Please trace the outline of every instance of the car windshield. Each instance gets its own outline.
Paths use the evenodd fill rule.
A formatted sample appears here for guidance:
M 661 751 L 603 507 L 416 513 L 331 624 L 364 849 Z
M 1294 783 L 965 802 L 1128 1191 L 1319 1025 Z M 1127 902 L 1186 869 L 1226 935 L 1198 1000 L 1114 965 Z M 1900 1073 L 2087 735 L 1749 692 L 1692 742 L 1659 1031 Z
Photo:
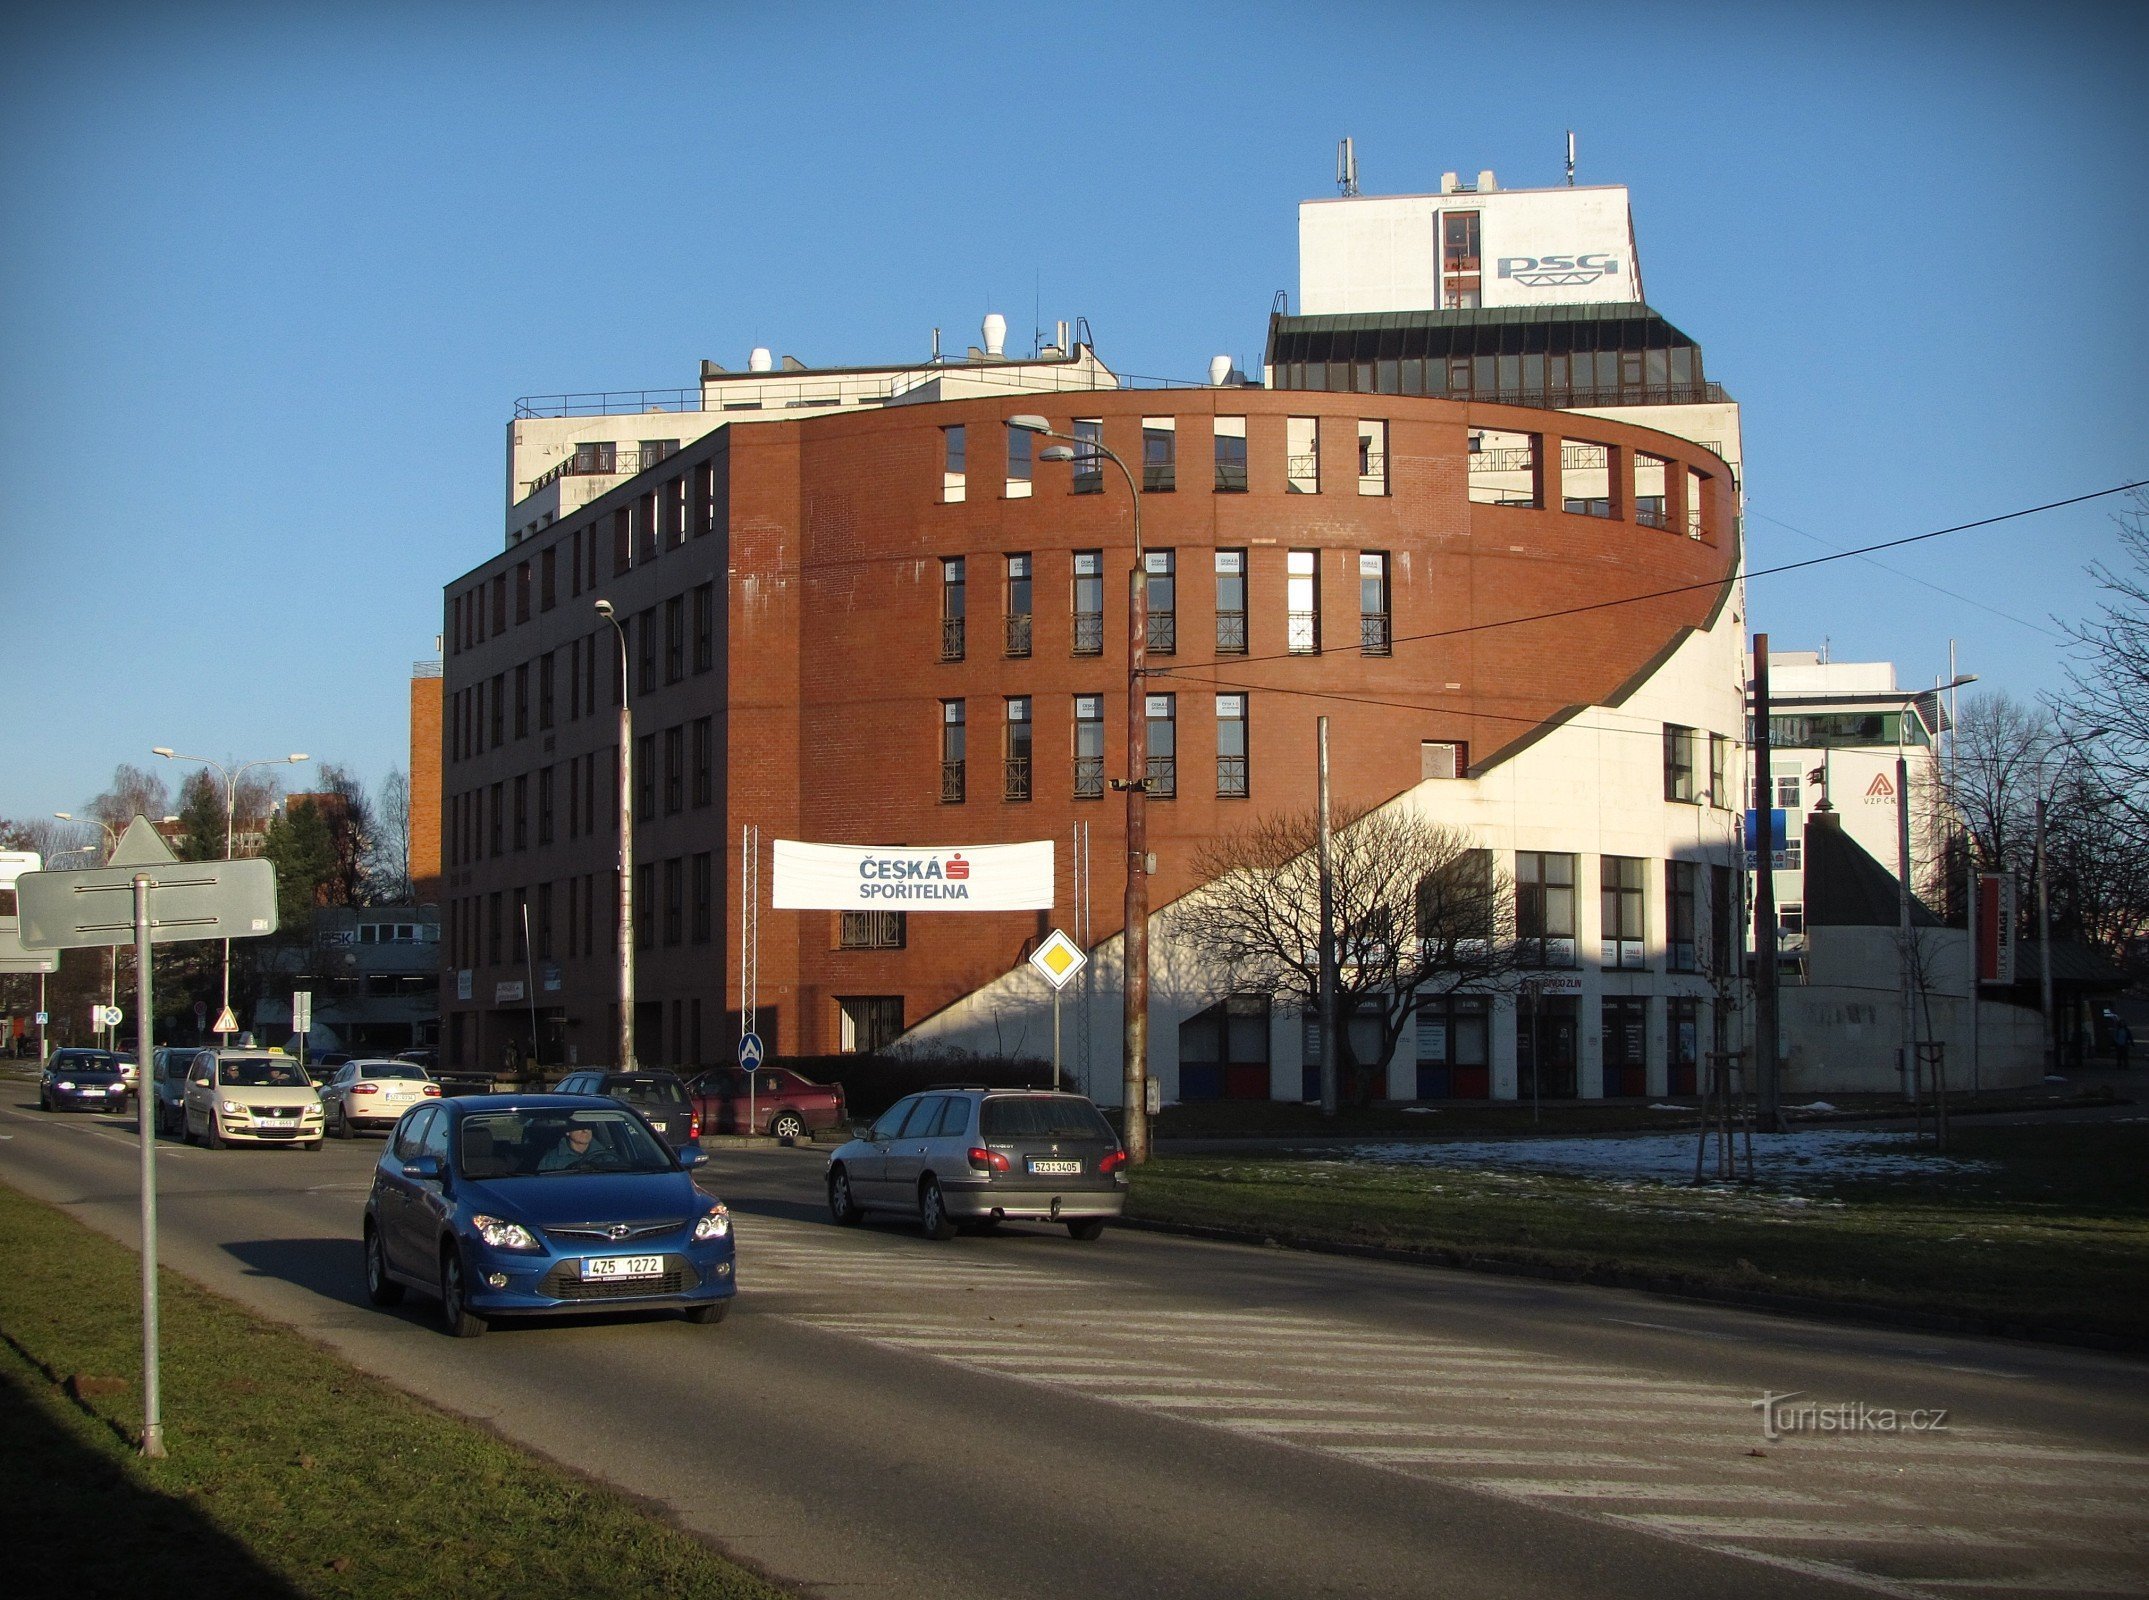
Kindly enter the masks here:
M 1035 1138 L 1054 1139 L 1077 1138 L 1112 1139 L 1110 1127 L 1089 1101 L 1071 1096 L 1030 1096 L 987 1098 L 980 1115 L 981 1133 L 986 1139 Z
M 668 1152 L 631 1113 L 611 1110 L 562 1110 L 517 1110 L 471 1114 L 463 1117 L 461 1132 L 461 1171 L 472 1179 L 670 1172 L 677 1166 Z
M 613 1082 L 605 1092 L 608 1096 L 625 1104 L 641 1108 L 662 1109 L 685 1106 L 687 1098 L 684 1087 L 672 1079 L 640 1078 Z
M 56 1069 L 78 1072 L 108 1070 L 118 1070 L 121 1064 L 120 1058 L 111 1054 L 91 1052 L 63 1053 L 54 1060 Z
M 425 1080 L 427 1076 L 423 1069 L 412 1064 L 396 1062 L 375 1062 L 361 1064 L 359 1070 L 364 1077 L 375 1079 L 416 1080 Z
M 260 1059 L 226 1060 L 220 1064 L 219 1079 L 223 1085 L 233 1087 L 264 1087 L 297 1088 L 310 1086 L 311 1080 L 303 1069 L 294 1061 L 280 1061 Z

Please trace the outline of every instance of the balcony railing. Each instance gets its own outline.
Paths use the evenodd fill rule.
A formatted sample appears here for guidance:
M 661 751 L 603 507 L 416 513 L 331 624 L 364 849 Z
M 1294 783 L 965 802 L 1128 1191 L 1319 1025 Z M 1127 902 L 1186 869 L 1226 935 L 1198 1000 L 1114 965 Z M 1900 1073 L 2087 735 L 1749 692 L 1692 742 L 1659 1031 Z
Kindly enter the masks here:
M 1286 457 L 1287 491 L 1295 493 L 1317 493 L 1319 484 L 1318 456 L 1314 454 L 1293 454 Z
M 943 618 L 940 657 L 943 661 L 958 661 L 964 659 L 966 638 L 965 619 L 958 617 Z
M 1148 651 L 1164 654 L 1176 653 L 1176 624 L 1175 611 L 1152 611 L 1147 612 L 1145 643 Z
M 1246 613 L 1242 611 L 1219 611 L 1216 615 L 1216 649 L 1219 654 L 1244 654 L 1248 650 Z
M 665 459 L 676 452 L 667 450 L 614 449 L 593 452 L 578 452 L 561 461 L 531 483 L 529 492 L 533 494 L 560 478 L 567 476 L 613 475 L 630 476 Z
M 1173 492 L 1175 488 L 1175 463 L 1171 462 L 1145 463 L 1142 469 L 1142 485 L 1144 492 Z
M 1026 658 L 1032 654 L 1032 615 L 1025 613 L 1009 613 L 1005 619 L 1005 652 L 1008 657 Z
M 1105 793 L 1104 762 L 1101 757 L 1075 757 L 1073 777 L 1073 795 L 1078 798 L 1099 798 Z
M 1246 797 L 1248 793 L 1248 762 L 1246 757 L 1218 756 L 1217 761 L 1217 794 L 1221 797 Z
M 1318 616 L 1317 612 L 1293 610 L 1287 614 L 1287 643 L 1289 652 L 1296 654 L 1314 654 L 1320 651 Z
M 1072 653 L 1079 656 L 1102 654 L 1103 620 L 1101 612 L 1076 612 L 1074 618 Z
M 1239 493 L 1248 491 L 1248 468 L 1244 461 L 1231 462 L 1217 461 L 1215 471 L 1214 491 L 1220 493 Z
M 1145 792 L 1152 797 L 1172 797 L 1176 795 L 1176 757 L 1152 755 L 1147 758 Z
M 960 760 L 954 761 L 943 760 L 941 764 L 941 802 L 945 804 L 962 803 L 966 798 L 966 763 Z
M 1365 656 L 1389 656 L 1392 650 L 1392 631 L 1390 615 L 1384 614 L 1361 614 L 1361 651 Z
M 1006 757 L 1004 763 L 1003 798 L 1009 801 L 1029 801 L 1032 796 L 1032 762 L 1030 757 Z

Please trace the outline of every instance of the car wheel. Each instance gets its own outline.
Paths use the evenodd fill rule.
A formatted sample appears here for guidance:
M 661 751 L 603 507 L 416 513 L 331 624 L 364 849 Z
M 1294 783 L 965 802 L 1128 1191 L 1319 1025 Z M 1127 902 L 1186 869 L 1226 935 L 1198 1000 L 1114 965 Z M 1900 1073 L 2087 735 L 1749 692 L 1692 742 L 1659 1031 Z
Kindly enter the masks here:
M 784 1142 L 794 1142 L 804 1134 L 805 1130 L 802 1118 L 794 1111 L 783 1111 L 771 1120 L 770 1131 L 773 1136 Z
M 1100 1238 L 1104 1229 L 1104 1218 L 1089 1218 L 1078 1220 L 1068 1221 L 1065 1225 L 1070 1236 L 1076 1240 L 1088 1242 Z
M 684 1313 L 686 1320 L 691 1324 L 707 1326 L 722 1323 L 728 1312 L 731 1303 L 727 1300 L 688 1307 Z
M 212 1114 L 205 1122 L 203 1142 L 209 1150 L 221 1150 L 226 1148 L 226 1142 L 219 1132 L 215 1118 Z
M 485 1319 L 472 1313 L 468 1308 L 465 1289 L 464 1270 L 459 1251 L 451 1244 L 442 1251 L 440 1287 L 441 1310 L 444 1328 L 452 1337 L 473 1338 L 486 1333 L 488 1325 Z
M 943 1242 L 954 1237 L 957 1227 L 947 1211 L 941 1188 L 936 1179 L 928 1176 L 920 1186 L 919 1214 L 921 1229 L 929 1239 Z
M 838 1166 L 831 1170 L 828 1181 L 829 1208 L 834 1219 L 838 1224 L 848 1226 L 858 1224 L 862 1219 L 863 1213 L 853 1200 L 849 1177 L 846 1168 Z
M 323 1149 L 324 1141 L 321 1137 L 310 1141 L 306 1141 L 304 1147 L 308 1152 L 317 1153 Z
M 336 1109 L 337 1113 L 332 1131 L 338 1139 L 349 1140 L 352 1136 L 352 1129 L 346 1108 L 339 1102 Z
M 405 1296 L 404 1286 L 388 1276 L 377 1229 L 368 1222 L 364 1232 L 365 1277 L 368 1299 L 376 1306 L 387 1307 L 399 1304 Z
M 195 1143 L 191 1120 L 182 1108 L 179 1114 L 179 1138 L 184 1145 L 191 1146 Z

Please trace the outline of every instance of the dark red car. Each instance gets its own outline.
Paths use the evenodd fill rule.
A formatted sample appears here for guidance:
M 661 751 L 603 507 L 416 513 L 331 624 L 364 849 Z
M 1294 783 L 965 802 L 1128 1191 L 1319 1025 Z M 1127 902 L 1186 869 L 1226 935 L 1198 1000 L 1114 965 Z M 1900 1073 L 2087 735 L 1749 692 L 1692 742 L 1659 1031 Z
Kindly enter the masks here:
M 842 1086 L 815 1082 L 783 1067 L 761 1067 L 751 1074 L 736 1066 L 716 1068 L 694 1079 L 689 1086 L 704 1133 L 766 1133 L 779 1138 L 796 1139 L 820 1128 L 847 1126 L 847 1108 Z

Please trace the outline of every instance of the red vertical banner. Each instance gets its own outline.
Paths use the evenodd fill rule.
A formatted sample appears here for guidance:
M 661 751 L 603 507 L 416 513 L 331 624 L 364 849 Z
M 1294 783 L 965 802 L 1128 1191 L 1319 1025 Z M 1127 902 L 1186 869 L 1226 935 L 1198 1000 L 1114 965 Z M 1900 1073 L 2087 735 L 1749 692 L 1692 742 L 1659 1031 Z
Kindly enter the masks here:
M 1977 922 L 1978 926 L 1977 972 L 1980 983 L 2006 987 L 2014 984 L 2017 913 L 2014 873 L 2008 872 L 1987 872 L 1978 874 Z

